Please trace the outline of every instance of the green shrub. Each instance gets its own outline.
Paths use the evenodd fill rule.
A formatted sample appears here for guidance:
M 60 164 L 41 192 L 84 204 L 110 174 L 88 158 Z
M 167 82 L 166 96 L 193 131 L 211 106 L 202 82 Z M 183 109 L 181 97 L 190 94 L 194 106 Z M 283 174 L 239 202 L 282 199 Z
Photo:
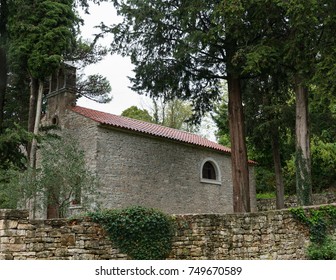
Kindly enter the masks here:
M 98 212 L 88 213 L 92 220 L 102 225 L 105 229 L 113 243 L 119 248 L 121 252 L 126 254 L 133 259 L 165 259 L 170 253 L 172 246 L 172 239 L 174 232 L 173 219 L 167 215 L 153 208 L 147 208 L 140 206 L 134 206 L 125 209 L 117 210 L 106 210 Z
M 312 260 L 336 260 L 336 242 L 329 238 L 322 243 L 324 244 L 315 243 L 311 243 L 307 249 L 307 257 Z
M 328 233 L 334 232 L 336 228 L 336 207 L 332 205 L 323 206 L 318 209 L 312 209 L 294 208 L 290 210 L 294 217 L 300 222 L 309 228 L 310 238 L 311 243 L 307 249 L 307 258 L 315 260 L 325 260 L 336 259 L 336 241 L 332 240 L 332 239 Z

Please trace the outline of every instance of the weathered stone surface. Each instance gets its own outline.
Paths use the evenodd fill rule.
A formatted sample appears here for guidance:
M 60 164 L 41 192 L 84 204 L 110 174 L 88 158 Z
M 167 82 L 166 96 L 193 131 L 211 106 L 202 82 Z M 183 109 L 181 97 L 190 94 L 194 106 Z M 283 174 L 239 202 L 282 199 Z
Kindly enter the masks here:
M 67 247 L 71 246 L 75 246 L 76 242 L 76 239 L 75 234 L 65 234 L 67 235 L 62 235 L 61 238 L 61 246 L 67 246 Z
M 280 210 L 259 213 L 241 214 L 229 214 L 175 215 L 177 227 L 170 259 L 305 259 L 305 249 L 310 244 L 308 229 L 300 224 L 293 218 L 288 210 Z M 11 219 L 10 212 L 6 209 L 6 215 L 2 214 L 0 209 L 0 215 L 7 217 L 2 224 L 4 228 L 0 230 L 0 260 L 11 259 L 64 259 L 73 260 L 90 259 L 94 260 L 123 259 L 128 259 L 127 255 L 121 254 L 119 250 L 115 248 L 100 226 L 86 220 L 78 220 L 75 224 L 69 223 L 65 220 L 46 222 L 27 221 L 25 216 L 22 220 L 18 219 L 19 214 L 16 210 L 13 220 Z M 19 229 L 7 229 L 5 225 L 15 226 Z

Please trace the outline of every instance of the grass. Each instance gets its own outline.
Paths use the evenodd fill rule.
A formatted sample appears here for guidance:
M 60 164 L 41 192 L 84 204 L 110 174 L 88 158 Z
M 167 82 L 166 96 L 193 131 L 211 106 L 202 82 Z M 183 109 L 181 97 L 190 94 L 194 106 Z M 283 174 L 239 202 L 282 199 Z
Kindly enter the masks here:
M 257 199 L 272 199 L 276 198 L 276 194 L 273 192 L 269 192 L 265 193 L 257 193 L 256 196 Z

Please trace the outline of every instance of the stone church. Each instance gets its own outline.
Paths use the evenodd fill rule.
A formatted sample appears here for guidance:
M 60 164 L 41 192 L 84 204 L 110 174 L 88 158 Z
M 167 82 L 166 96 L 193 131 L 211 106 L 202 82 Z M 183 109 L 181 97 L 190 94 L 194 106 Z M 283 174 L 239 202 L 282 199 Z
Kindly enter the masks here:
M 47 99 L 47 112 L 44 121 L 48 124 L 58 125 L 63 129 L 67 129 L 79 142 L 84 151 L 88 167 L 98 176 L 100 183 L 100 197 L 96 198 L 104 208 L 119 208 L 134 205 L 141 205 L 160 209 L 167 213 L 177 214 L 188 213 L 233 213 L 233 191 L 232 186 L 230 149 L 194 134 L 150 123 L 76 106 L 76 96 L 73 89 L 75 85 L 75 69 L 67 65 L 59 72 L 58 76 L 51 79 L 50 90 Z M 250 162 L 250 171 L 251 207 L 253 212 L 256 208 L 255 184 L 253 174 L 253 163 Z

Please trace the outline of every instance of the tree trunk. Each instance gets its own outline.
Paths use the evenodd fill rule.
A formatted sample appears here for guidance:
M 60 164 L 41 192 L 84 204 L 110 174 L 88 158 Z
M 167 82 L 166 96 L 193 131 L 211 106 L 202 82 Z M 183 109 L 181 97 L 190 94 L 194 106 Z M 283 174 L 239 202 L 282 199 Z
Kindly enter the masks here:
M 30 166 L 33 168 L 37 167 L 36 166 L 36 157 L 37 145 L 37 141 L 36 136 L 38 136 L 40 120 L 41 119 L 42 99 L 44 87 L 43 81 L 39 80 L 38 96 L 37 101 L 35 119 L 34 127 L 33 134 L 34 132 L 34 137 L 32 143 L 30 154 Z
M 36 111 L 38 92 L 38 80 L 32 77 L 30 77 L 30 94 L 29 103 L 28 122 L 28 132 L 32 133 L 34 132 L 34 128 L 36 115 Z M 28 143 L 27 149 L 27 153 L 30 161 L 30 159 L 32 143 Z
M 308 89 L 301 83 L 297 80 L 295 84 L 296 104 L 296 187 L 297 193 L 298 205 L 311 205 L 312 201 L 312 192 L 311 169 L 310 140 L 309 136 L 308 121 Z
M 233 76 L 229 76 L 228 79 L 229 111 L 229 120 L 231 143 L 232 178 L 233 186 L 233 208 L 234 212 L 251 212 L 250 202 L 249 179 L 248 165 L 247 152 L 245 140 L 245 129 L 243 113 L 242 98 L 240 83 L 240 78 Z
M 32 77 L 31 76 L 30 85 L 30 92 L 29 107 L 28 126 L 28 131 L 33 133 L 34 131 L 35 122 L 36 114 L 37 101 L 38 95 L 39 81 L 36 79 Z
M 284 207 L 284 185 L 281 166 L 281 161 L 280 152 L 278 127 L 274 127 L 273 129 L 272 127 L 272 147 L 274 166 L 276 182 L 276 208 L 279 209 L 283 209 Z

